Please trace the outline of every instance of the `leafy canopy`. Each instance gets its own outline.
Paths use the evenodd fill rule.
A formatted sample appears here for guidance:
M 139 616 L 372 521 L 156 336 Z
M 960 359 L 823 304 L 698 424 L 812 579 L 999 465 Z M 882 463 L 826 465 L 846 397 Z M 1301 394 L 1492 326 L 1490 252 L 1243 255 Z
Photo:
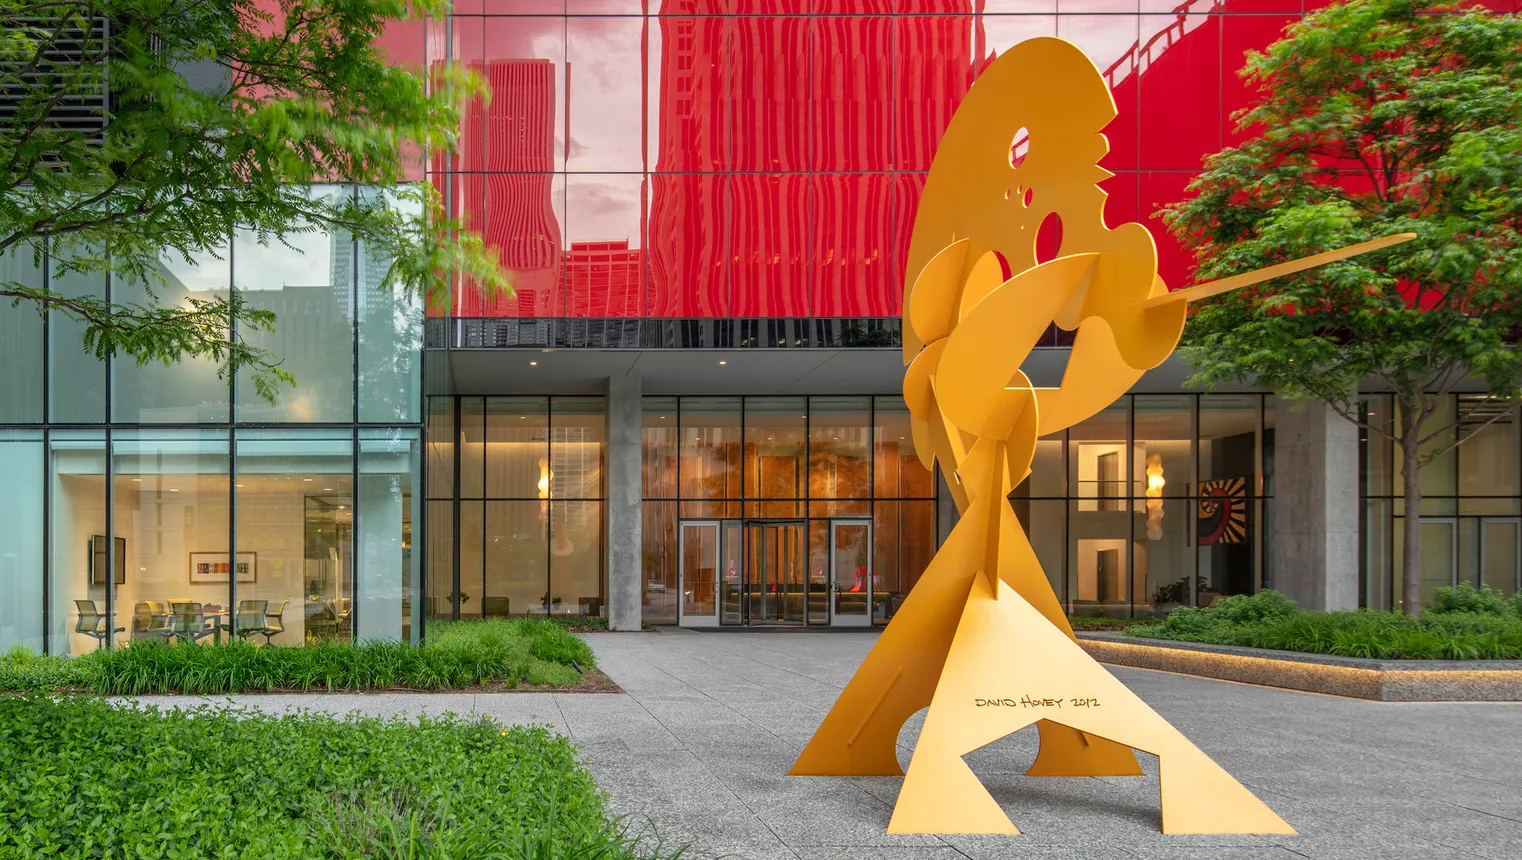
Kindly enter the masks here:
M 1234 116 L 1244 141 L 1208 159 L 1205 172 L 1191 183 L 1192 197 L 1169 208 L 1164 219 L 1177 238 L 1196 248 L 1197 280 L 1213 279 L 1398 232 L 1416 232 L 1418 240 L 1211 300 L 1191 315 L 1181 355 L 1193 364 L 1200 385 L 1253 380 L 1294 396 L 1315 396 L 1357 421 L 1354 393 L 1359 382 L 1372 377 L 1390 386 L 1415 430 L 1438 408 L 1438 399 L 1468 377 L 1481 378 L 1495 396 L 1514 397 L 1522 380 L 1522 358 L 1512 344 L 1521 319 L 1522 251 L 1517 244 L 1522 215 L 1522 22 L 1518 17 L 1423 0 L 1351 0 L 1308 15 L 1265 52 L 1250 54 L 1242 74 L 1261 94 L 1258 103 Z
M 0 298 L 59 312 L 83 322 L 85 345 L 100 358 L 122 351 L 142 363 L 202 355 L 216 360 L 223 376 L 247 366 L 262 397 L 273 399 L 281 382 L 293 381 L 277 357 L 244 341 L 245 333 L 273 328 L 273 313 L 249 307 L 237 294 L 206 293 L 173 303 L 159 301 L 168 283 L 163 260 L 225 257 L 229 236 L 240 230 L 271 244 L 308 231 L 346 231 L 393 263 L 382 287 L 408 290 L 437 303 L 453 277 L 469 277 L 490 292 L 506 288 L 504 272 L 479 239 L 448 218 L 432 185 L 418 181 L 424 153 L 453 146 L 465 98 L 484 94 L 481 79 L 441 65 L 426 70 L 394 64 L 377 40 L 395 20 L 447 14 L 448 0 L 0 0 L 0 154 L 0 251 L 29 258 L 38 265 L 50 254 L 56 275 L 109 273 L 139 287 L 148 299 L 133 303 L 59 292 L 35 282 L 0 280 Z M 313 194 L 310 186 L 337 183 L 369 185 L 365 194 Z

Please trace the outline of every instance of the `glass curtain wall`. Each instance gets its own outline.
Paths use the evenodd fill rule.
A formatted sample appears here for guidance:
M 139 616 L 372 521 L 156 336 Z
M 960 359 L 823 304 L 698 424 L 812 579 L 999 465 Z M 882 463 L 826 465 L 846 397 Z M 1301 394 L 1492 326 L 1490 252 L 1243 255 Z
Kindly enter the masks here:
M 345 235 L 317 230 L 293 235 L 290 248 L 246 235 L 230 236 L 221 250 L 188 260 L 165 257 L 149 283 L 69 271 L 66 258 L 0 256 L 0 276 L 64 293 L 133 303 L 153 295 L 161 304 L 226 296 L 234 289 L 253 306 L 277 313 L 274 331 L 238 333 L 272 352 L 297 378 L 271 401 L 261 396 L 247 372 L 224 380 L 211 360 L 141 365 L 127 356 L 102 361 L 83 349 L 81 324 L 56 311 L 43 320 L 26 308 L 0 308 L 0 353 L 11 384 L 0 387 L 0 649 L 18 645 L 64 655 L 147 638 L 210 644 L 237 638 L 292 644 L 324 638 L 412 639 L 418 636 L 422 561 L 411 553 L 413 529 L 425 521 L 418 484 L 422 466 L 421 303 L 414 294 L 382 287 L 389 260 Z M 349 187 L 324 186 L 310 193 L 328 196 L 360 193 Z
M 1263 452 L 1272 450 L 1271 435 L 1265 444 L 1264 395 L 1136 395 L 1129 395 L 1087 421 L 1038 442 L 1030 477 L 1012 492 L 1011 502 L 1057 595 L 1074 615 L 1142 616 L 1186 605 L 1208 606 L 1225 596 L 1256 591 L 1265 576 L 1260 522 L 1270 498 L 1262 490 Z
M 603 532 L 603 462 L 606 439 L 606 405 L 602 397 L 434 397 L 429 399 L 428 452 L 430 467 L 428 494 L 430 577 L 429 617 L 504 617 L 510 615 L 603 615 L 605 611 Z
M 1451 425 L 1456 432 L 1438 436 L 1423 447 L 1423 456 L 1431 459 L 1420 469 L 1421 509 L 1414 518 L 1420 535 L 1419 573 L 1423 605 L 1429 605 L 1437 588 L 1461 583 L 1488 586 L 1509 597 L 1522 586 L 1522 424 L 1513 405 L 1482 395 L 1462 394 L 1450 396 L 1422 431 L 1424 435 Z M 1391 438 L 1398 435 L 1394 398 L 1381 394 L 1363 397 L 1365 420 L 1387 431 L 1360 431 L 1363 509 L 1363 603 L 1370 608 L 1401 609 L 1405 530 L 1414 519 L 1405 508 L 1400 449 Z
M 885 624 L 934 554 L 936 517 L 935 480 L 914 452 L 908 412 L 900 397 L 646 397 L 643 408 L 643 614 L 652 623 L 775 623 L 799 625 Z

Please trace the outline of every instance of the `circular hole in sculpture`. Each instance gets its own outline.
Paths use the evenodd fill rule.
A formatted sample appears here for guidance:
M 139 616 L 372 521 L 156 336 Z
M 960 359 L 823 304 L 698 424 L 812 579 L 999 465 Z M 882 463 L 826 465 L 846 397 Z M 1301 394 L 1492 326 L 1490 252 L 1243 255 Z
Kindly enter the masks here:
M 1022 126 L 1015 131 L 1010 151 L 1010 164 L 1012 168 L 1019 168 L 1025 160 L 1029 152 L 1030 138 L 1028 129 Z
M 1062 224 L 1060 216 L 1053 211 L 1045 217 L 1037 231 L 1036 242 L 1036 259 L 1038 263 L 1048 262 L 1056 258 L 1059 254 L 1062 241 Z
M 1033 188 L 1026 188 L 1024 193 L 1023 204 L 1025 208 L 1029 208 L 1033 205 L 1034 195 Z

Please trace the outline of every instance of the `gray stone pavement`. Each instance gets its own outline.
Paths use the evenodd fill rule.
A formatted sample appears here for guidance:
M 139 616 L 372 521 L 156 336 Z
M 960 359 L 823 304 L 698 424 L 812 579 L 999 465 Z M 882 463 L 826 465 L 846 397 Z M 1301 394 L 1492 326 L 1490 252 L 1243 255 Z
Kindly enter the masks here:
M 298 708 L 375 714 L 478 713 L 509 723 L 543 722 L 571 736 L 609 796 L 612 809 L 669 844 L 691 843 L 690 857 L 918 860 L 922 858 L 1081 858 L 1087 860 L 1138 858 L 1383 860 L 1522 857 L 1522 703 L 1389 703 L 1338 698 L 1132 669 L 1113 669 L 1122 680 L 1300 831 L 1297 837 L 1162 836 L 1155 759 L 1142 756 L 1147 776 L 1124 778 L 1029 778 L 1021 775 L 1036 755 L 1032 728 L 968 755 L 970 765 L 1023 832 L 1011 837 L 887 836 L 885 831 L 901 778 L 792 778 L 785 772 L 873 642 L 873 633 L 664 633 L 591 635 L 602 668 L 626 690 L 626 694 L 334 695 L 236 697 L 239 703 L 279 712 Z M 906 767 L 922 717 L 916 716 L 900 736 L 900 760 Z

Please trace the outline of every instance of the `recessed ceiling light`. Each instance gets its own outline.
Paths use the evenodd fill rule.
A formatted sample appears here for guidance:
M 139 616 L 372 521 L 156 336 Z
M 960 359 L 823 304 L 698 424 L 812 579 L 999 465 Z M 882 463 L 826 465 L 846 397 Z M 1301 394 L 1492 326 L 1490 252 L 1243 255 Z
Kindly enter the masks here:
M 134 478 L 130 480 L 134 481 L 132 482 L 142 482 L 142 478 Z
M 726 361 L 722 360 L 720 360 L 719 363 L 721 365 L 726 365 L 727 363 Z
M 171 488 L 170 487 L 169 492 L 179 492 L 179 488 Z
M 334 492 L 333 488 L 323 488 L 324 493 L 325 492 Z
M 307 477 L 306 478 L 302 478 L 303 482 L 313 482 L 314 480 L 313 478 Z
M 537 361 L 532 361 L 528 363 L 532 366 L 537 366 Z

